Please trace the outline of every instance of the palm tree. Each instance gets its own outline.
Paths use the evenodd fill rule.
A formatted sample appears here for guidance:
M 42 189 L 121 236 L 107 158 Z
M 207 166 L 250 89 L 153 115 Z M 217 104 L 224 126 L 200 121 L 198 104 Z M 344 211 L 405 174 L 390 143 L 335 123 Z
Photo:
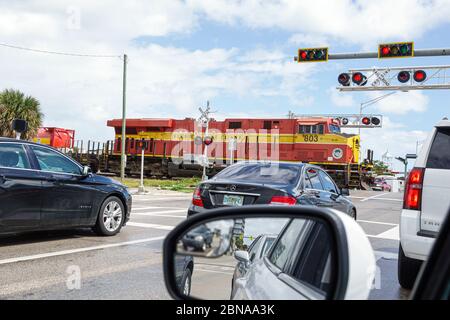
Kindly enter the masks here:
M 21 134 L 21 139 L 29 140 L 37 135 L 38 128 L 42 125 L 43 114 L 40 109 L 40 104 L 38 100 L 31 96 L 25 96 L 25 94 L 17 90 L 7 89 L 0 93 L 0 136 L 9 137 L 15 137 L 15 134 L 11 127 L 11 124 L 14 119 L 22 119 L 28 121 L 28 130 Z

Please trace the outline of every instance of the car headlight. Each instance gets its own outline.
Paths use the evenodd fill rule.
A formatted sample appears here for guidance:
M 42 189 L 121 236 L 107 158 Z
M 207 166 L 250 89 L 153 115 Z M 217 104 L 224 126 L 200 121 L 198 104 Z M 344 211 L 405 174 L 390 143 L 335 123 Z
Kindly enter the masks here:
M 193 239 L 195 239 L 195 241 L 203 241 L 203 237 L 201 236 L 197 236 Z

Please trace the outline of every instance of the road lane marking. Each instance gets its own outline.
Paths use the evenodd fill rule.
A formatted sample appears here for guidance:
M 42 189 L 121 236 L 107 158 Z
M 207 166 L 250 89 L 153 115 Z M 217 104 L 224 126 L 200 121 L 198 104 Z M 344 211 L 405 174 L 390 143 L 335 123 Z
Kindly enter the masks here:
M 151 228 L 165 230 L 172 230 L 175 226 L 162 225 L 156 224 L 145 223 L 133 222 L 127 222 L 127 226 L 141 227 L 144 228 Z
M 158 209 L 168 209 L 181 210 L 180 207 L 166 207 L 154 206 L 150 206 L 148 207 L 132 207 L 132 213 L 135 210 L 141 210 Z M 187 211 L 187 209 L 184 209 L 184 211 Z
M 359 199 L 366 199 L 361 201 L 374 200 L 383 200 L 390 201 L 403 202 L 403 200 L 402 199 L 388 198 L 374 198 L 368 197 L 370 198 L 365 197 L 353 196 L 349 196 L 350 198 Z
M 390 194 L 388 193 L 384 193 L 376 195 L 369 197 L 367 197 L 361 200 L 361 202 L 365 202 L 365 201 L 377 198 L 387 194 Z
M 91 251 L 111 248 L 124 246 L 137 244 L 162 240 L 166 237 L 161 236 L 159 237 L 146 238 L 142 239 L 129 241 L 110 244 L 101 245 L 81 248 L 65 250 L 40 254 L 11 258 L 0 260 L 0 265 L 19 262 L 34 260 L 46 258 L 50 257 L 61 256 L 71 254 Z
M 397 226 L 395 227 L 390 229 L 377 235 L 366 235 L 371 238 L 375 238 L 391 240 L 395 240 L 399 241 L 399 226 Z
M 187 209 L 179 209 L 175 210 L 170 210 L 158 211 L 140 212 L 131 212 L 132 216 L 134 214 L 150 214 L 154 213 L 154 214 L 175 213 L 183 213 L 187 214 Z
M 162 214 L 144 213 L 133 213 L 133 217 L 135 215 L 140 216 L 155 217 L 172 218 L 185 219 L 188 217 L 185 215 L 170 215 Z
M 357 222 L 370 223 L 374 224 L 378 224 L 392 226 L 394 227 L 400 225 L 398 224 L 390 223 L 375 221 L 363 220 L 359 220 L 358 218 Z

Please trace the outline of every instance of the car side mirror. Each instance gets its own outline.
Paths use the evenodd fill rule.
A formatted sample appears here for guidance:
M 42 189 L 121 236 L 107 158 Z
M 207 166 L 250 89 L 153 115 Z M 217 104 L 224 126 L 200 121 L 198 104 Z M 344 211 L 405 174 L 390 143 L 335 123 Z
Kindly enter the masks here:
M 248 252 L 243 250 L 238 250 L 234 252 L 234 256 L 237 261 L 247 264 L 250 261 Z
M 345 188 L 341 188 L 340 190 L 340 194 L 343 196 L 350 196 L 350 194 L 349 189 Z
M 165 238 L 163 248 L 163 265 L 165 284 L 170 295 L 176 299 L 249 299 L 283 300 L 304 299 L 367 299 L 373 284 L 376 270 L 376 262 L 372 247 L 363 229 L 351 217 L 337 210 L 323 208 L 252 205 L 253 206 L 214 209 L 194 215 L 180 223 Z M 263 257 L 255 260 L 248 266 L 245 275 L 237 271 L 241 262 L 249 261 L 249 254 L 244 248 L 250 244 L 251 240 L 264 235 L 271 235 L 277 237 Z M 268 285 L 266 275 L 280 269 L 276 265 L 294 264 L 295 274 L 280 274 L 280 278 L 274 277 L 273 282 Z M 178 261 L 188 259 L 193 264 L 188 272 Z M 208 230 L 220 230 L 207 240 L 202 235 Z
M 88 176 L 91 172 L 92 174 L 92 171 L 90 167 L 88 166 L 83 166 L 82 171 L 82 176 Z

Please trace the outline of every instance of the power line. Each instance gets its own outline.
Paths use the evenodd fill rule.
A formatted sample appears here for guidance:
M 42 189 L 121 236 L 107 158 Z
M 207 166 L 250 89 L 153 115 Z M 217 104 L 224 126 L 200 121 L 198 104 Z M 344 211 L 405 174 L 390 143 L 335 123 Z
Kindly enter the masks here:
M 13 45 L 2 43 L 0 43 L 0 47 L 1 46 L 9 48 L 23 50 L 33 52 L 49 54 L 61 55 L 68 56 L 87 57 L 96 58 L 118 58 L 122 59 L 124 57 L 117 55 L 107 55 L 91 54 L 71 53 L 65 52 L 61 52 L 45 50 L 30 48 Z

